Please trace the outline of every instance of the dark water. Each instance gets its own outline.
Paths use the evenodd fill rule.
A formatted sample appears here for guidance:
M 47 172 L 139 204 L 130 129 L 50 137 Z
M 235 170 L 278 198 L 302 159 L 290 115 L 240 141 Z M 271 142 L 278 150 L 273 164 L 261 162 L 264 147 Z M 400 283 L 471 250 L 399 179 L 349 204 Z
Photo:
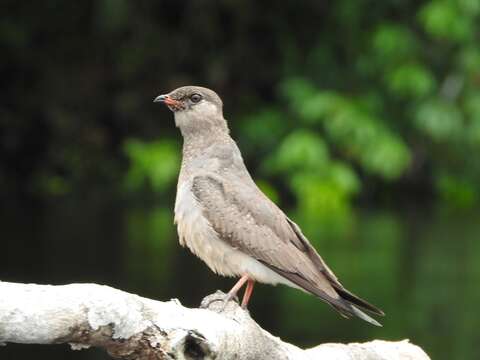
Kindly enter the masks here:
M 382 319 L 384 328 L 376 328 L 357 320 L 344 320 L 321 302 L 296 290 L 283 287 L 257 286 L 250 308 L 253 317 L 267 330 L 287 341 L 306 347 L 325 342 L 360 342 L 374 339 L 399 340 L 407 338 L 424 348 L 433 359 L 478 359 L 480 355 L 480 315 L 478 309 L 480 301 L 480 211 L 461 213 L 438 209 L 418 210 L 400 212 L 363 210 L 354 215 L 353 236 L 330 239 L 311 239 L 346 287 L 384 309 L 388 316 Z M 1 235 L 0 280 L 60 284 L 75 282 L 94 282 L 106 284 L 145 296 L 163 300 L 178 297 L 186 306 L 197 306 L 203 297 L 219 288 L 226 290 L 233 284 L 233 279 L 223 279 L 213 275 L 203 263 L 178 245 L 172 221 L 172 200 L 152 206 L 133 204 L 101 193 L 39 202 L 9 200 L 1 204 Z M 105 353 L 95 349 L 72 353 L 66 345 L 47 346 L 10 344 L 0 348 L 0 359 L 108 359 Z

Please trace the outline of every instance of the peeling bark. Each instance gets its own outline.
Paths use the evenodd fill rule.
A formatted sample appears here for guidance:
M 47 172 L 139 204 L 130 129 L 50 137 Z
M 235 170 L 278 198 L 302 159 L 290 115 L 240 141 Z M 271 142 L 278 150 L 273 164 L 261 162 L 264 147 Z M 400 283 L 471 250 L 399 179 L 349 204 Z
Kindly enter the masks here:
M 154 359 L 259 359 L 282 359 L 303 360 L 324 359 L 349 360 L 353 359 L 372 360 L 382 359 L 429 360 L 423 350 L 407 341 L 391 342 L 377 340 L 361 344 L 324 344 L 305 350 L 284 342 L 265 331 L 236 303 L 232 301 L 222 310 L 223 293 L 219 292 L 206 297 L 199 309 L 184 308 L 177 299 L 166 302 L 156 301 L 97 284 L 76 284 L 57 286 L 0 282 L 0 343 L 25 343 L 48 344 L 69 343 L 73 351 L 93 346 L 103 348 L 114 358 L 147 360 Z

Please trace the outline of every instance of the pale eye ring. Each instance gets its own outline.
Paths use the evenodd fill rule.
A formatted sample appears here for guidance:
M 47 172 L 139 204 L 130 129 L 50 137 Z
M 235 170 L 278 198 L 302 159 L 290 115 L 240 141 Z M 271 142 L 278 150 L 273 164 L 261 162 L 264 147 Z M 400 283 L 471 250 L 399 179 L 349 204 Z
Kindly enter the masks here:
M 190 96 L 190 100 L 194 103 L 198 103 L 202 98 L 201 94 L 195 93 Z

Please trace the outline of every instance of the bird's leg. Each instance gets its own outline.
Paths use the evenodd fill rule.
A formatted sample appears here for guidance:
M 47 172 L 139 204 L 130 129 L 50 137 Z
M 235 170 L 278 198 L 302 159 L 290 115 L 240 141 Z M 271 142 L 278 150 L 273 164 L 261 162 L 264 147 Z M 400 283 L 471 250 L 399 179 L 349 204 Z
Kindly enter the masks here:
M 228 302 L 235 296 L 240 289 L 249 279 L 248 275 L 246 274 L 242 276 L 232 288 L 225 297 L 223 307 L 225 307 Z
M 248 279 L 248 280 L 245 292 L 242 300 L 241 307 L 244 309 L 246 309 L 251 296 L 252 295 L 255 282 L 254 280 L 250 279 Z

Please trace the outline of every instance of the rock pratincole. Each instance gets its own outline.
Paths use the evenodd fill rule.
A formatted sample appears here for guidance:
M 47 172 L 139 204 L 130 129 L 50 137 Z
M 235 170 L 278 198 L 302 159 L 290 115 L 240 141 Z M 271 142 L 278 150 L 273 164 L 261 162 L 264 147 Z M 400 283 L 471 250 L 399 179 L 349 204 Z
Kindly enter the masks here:
M 283 284 L 299 289 L 316 296 L 330 305 L 346 318 L 356 316 L 374 325 L 381 325 L 366 313 L 384 315 L 381 310 L 345 289 L 302 232 L 298 225 L 290 219 L 271 201 L 258 188 L 248 172 L 236 143 L 231 137 L 227 123 L 223 116 L 223 103 L 219 96 L 210 89 L 194 86 L 185 86 L 155 98 L 154 102 L 163 102 L 174 114 L 175 122 L 183 136 L 183 157 L 178 182 L 175 206 L 175 220 L 181 245 L 186 246 L 209 266 L 211 270 L 220 275 L 240 278 L 224 299 L 227 303 L 246 282 L 246 288 L 241 305 L 245 308 L 252 294 L 254 283 Z

